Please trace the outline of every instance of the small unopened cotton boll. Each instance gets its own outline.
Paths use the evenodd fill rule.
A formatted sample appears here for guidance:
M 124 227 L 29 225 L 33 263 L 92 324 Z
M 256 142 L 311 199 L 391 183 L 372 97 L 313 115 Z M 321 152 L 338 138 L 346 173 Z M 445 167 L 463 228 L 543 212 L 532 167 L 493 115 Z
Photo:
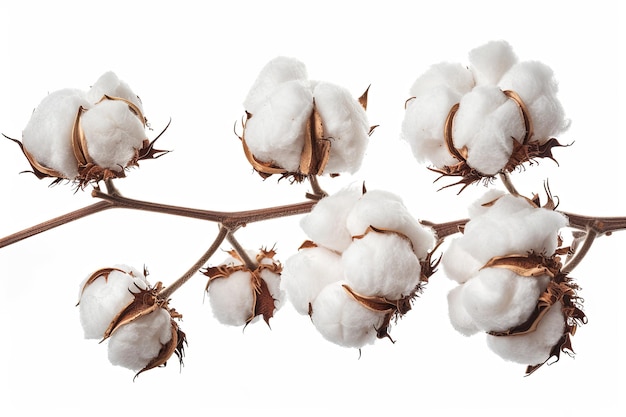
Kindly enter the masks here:
M 122 366 L 130 369 L 136 371 L 143 369 L 154 359 L 159 356 L 160 349 L 172 339 L 172 332 L 171 317 L 167 310 L 158 307 L 156 310 L 144 316 L 138 318 L 116 329 L 108 340 L 108 357 L 110 362 L 114 365 Z
M 120 171 L 136 161 L 137 153 L 143 146 L 146 136 L 143 123 L 129 108 L 128 104 L 122 101 L 114 100 L 104 100 L 83 113 L 81 120 L 81 124 L 86 140 L 88 154 L 96 164 L 103 168 L 107 168 L 116 171 Z
M 73 125 L 80 108 L 89 108 L 90 104 L 83 91 L 75 89 L 63 89 L 51 93 L 43 99 L 34 111 L 22 134 L 22 143 L 24 147 L 34 158 L 40 164 L 47 168 L 53 169 L 68 179 L 74 179 L 78 174 L 78 164 L 75 158 L 71 140 Z
M 371 232 L 359 239 L 355 239 L 351 246 L 342 255 L 342 263 L 346 280 L 354 292 L 366 296 L 377 296 L 384 297 L 390 300 L 398 300 L 414 293 L 420 280 L 421 267 L 418 259 L 412 250 L 410 242 L 406 239 L 394 233 L 383 233 Z
M 501 336 L 496 336 L 488 335 L 487 340 L 488 346 L 497 354 L 506 360 L 529 365 L 537 365 L 543 363 L 550 358 L 550 353 L 564 335 L 565 329 L 565 320 L 561 310 L 563 305 L 559 302 L 551 307 L 539 323 L 535 331 L 523 335 Z
M 321 199 L 314 207 L 312 211 L 301 219 L 300 225 L 304 232 L 316 243 L 329 249 L 341 252 L 347 248 L 352 242 L 352 235 L 346 226 L 346 220 L 348 215 L 358 200 L 362 195 L 362 190 L 360 187 L 350 186 L 342 189 L 334 194 Z
M 340 255 L 324 247 L 303 248 L 297 253 L 287 259 L 282 275 L 282 285 L 285 290 L 290 301 L 298 313 L 305 315 L 309 313 L 309 306 L 315 299 L 321 290 L 327 285 L 333 282 L 340 281 L 343 277 L 343 272 Z
M 88 339 L 102 339 L 105 332 L 114 318 L 127 306 L 134 300 L 134 294 L 147 288 L 148 284 L 143 273 L 125 265 L 117 265 L 108 273 L 103 273 L 90 283 L 85 280 L 81 285 L 79 304 L 80 321 L 84 331 L 84 337 Z
M 384 314 L 370 310 L 360 304 L 351 297 L 342 286 L 345 282 L 339 281 L 328 285 L 323 289 L 313 303 L 311 319 L 316 328 L 324 338 L 334 343 L 345 347 L 360 348 L 375 341 L 377 336 L 377 330 L 383 325 Z

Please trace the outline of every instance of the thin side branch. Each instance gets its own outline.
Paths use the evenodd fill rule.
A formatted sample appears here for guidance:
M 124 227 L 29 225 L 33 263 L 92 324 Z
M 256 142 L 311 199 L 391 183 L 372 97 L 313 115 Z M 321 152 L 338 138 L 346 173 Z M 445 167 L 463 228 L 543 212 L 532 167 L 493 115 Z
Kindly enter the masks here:
M 561 271 L 566 274 L 572 271 L 582 260 L 585 257 L 593 243 L 598 236 L 598 232 L 590 227 L 587 231 L 583 244 L 573 257 L 562 267 Z

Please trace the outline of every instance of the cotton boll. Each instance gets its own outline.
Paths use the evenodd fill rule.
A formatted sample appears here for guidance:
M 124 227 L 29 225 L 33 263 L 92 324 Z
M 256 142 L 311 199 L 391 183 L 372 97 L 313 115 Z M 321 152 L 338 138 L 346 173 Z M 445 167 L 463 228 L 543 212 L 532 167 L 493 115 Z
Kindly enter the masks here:
M 171 340 L 172 336 L 172 332 L 171 317 L 167 310 L 159 307 L 158 309 L 144 316 L 138 318 L 116 329 L 108 340 L 108 354 L 109 360 L 113 365 L 117 365 L 125 367 L 135 371 L 141 370 L 149 364 L 152 360 L 158 356 L 161 348 Z
M 347 248 L 352 242 L 352 236 L 346 225 L 346 218 L 358 200 L 362 195 L 362 187 L 350 186 L 342 189 L 334 194 L 320 200 L 314 207 L 312 211 L 301 219 L 300 225 L 304 232 L 316 243 L 329 249 L 341 252 Z
M 488 213 L 491 209 L 490 205 L 505 195 L 505 192 L 501 190 L 490 189 L 478 199 L 472 203 L 468 207 L 468 213 L 470 218 L 474 219 L 484 214 Z
M 369 190 L 361 197 L 347 216 L 346 221 L 347 228 L 352 236 L 362 235 L 371 226 L 381 229 L 391 230 L 403 234 L 410 239 L 414 252 L 422 260 L 427 254 L 434 242 L 434 234 L 419 224 L 410 214 L 399 196 L 383 190 Z
M 450 321 L 454 329 L 466 336 L 470 336 L 476 333 L 480 330 L 474 322 L 472 317 L 468 314 L 463 304 L 463 292 L 464 286 L 460 285 L 450 291 L 447 296 L 448 304 L 448 309 Z
M 142 121 L 129 108 L 127 103 L 117 100 L 104 100 L 85 112 L 81 118 L 81 124 L 87 143 L 87 150 L 89 155 L 98 166 L 116 171 L 120 171 L 134 161 L 137 155 L 137 151 L 143 147 L 143 142 L 147 139 Z
M 496 85 L 504 74 L 517 62 L 517 57 L 514 53 L 511 46 L 505 41 L 492 41 L 472 50 L 469 54 L 470 68 L 477 85 Z
M 338 281 L 343 278 L 343 269 L 341 265 L 341 256 L 335 252 L 323 247 L 302 248 L 299 252 L 287 259 L 282 275 L 282 286 L 285 290 L 290 301 L 298 313 L 305 315 L 309 313 L 309 305 L 314 301 L 321 290 L 330 283 Z
M 141 290 L 147 289 L 148 285 L 143 273 L 124 265 L 117 265 L 110 273 L 101 275 L 90 283 L 86 283 L 89 275 L 80 286 L 81 290 L 79 301 L 79 310 L 80 320 L 86 339 L 102 339 L 105 332 L 114 318 L 127 306 L 133 301 L 134 297 L 133 293 L 137 293 Z
M 473 255 L 473 248 L 472 244 L 467 245 L 468 241 L 462 238 L 455 238 L 450 244 L 448 248 L 443 255 L 441 264 L 444 274 L 450 279 L 462 284 L 472 278 L 485 263 Z
M 98 102 L 106 95 L 113 97 L 122 98 L 131 102 L 143 113 L 143 105 L 140 99 L 132 90 L 127 83 L 119 79 L 117 75 L 114 72 L 110 71 L 103 74 L 86 93 L 87 100 L 94 104 Z
M 313 108 L 313 96 L 307 85 L 300 81 L 291 81 L 279 85 L 246 122 L 244 135 L 247 146 L 256 159 L 262 162 L 272 163 L 291 172 L 296 172 L 299 168 L 304 141 L 305 129 Z
M 72 147 L 72 129 L 80 107 L 89 108 L 90 104 L 86 97 L 84 92 L 76 89 L 62 89 L 54 92 L 45 97 L 34 111 L 22 134 L 22 142 L 24 147 L 34 158 L 40 164 L 58 172 L 68 179 L 74 179 L 78 174 L 78 165 Z
M 523 335 L 501 336 L 494 336 L 488 335 L 487 340 L 488 346 L 497 354 L 506 360 L 529 365 L 537 365 L 543 363 L 549 359 L 552 350 L 563 336 L 565 331 L 565 320 L 562 311 L 562 304 L 559 302 L 551 307 L 539 323 L 535 331 Z
M 235 271 L 227 277 L 212 280 L 208 288 L 209 299 L 213 314 L 217 320 L 223 324 L 235 326 L 245 325 L 253 313 L 253 294 L 251 281 L 252 277 L 250 271 Z
M 476 325 L 483 331 L 505 331 L 525 322 L 535 310 L 538 298 L 545 289 L 549 280 L 548 276 L 528 277 L 519 276 L 512 271 L 502 268 L 487 268 L 482 270 L 473 278 L 465 283 L 462 299 L 463 306 Z
M 280 84 L 295 80 L 302 81 L 306 81 L 308 77 L 306 68 L 304 64 L 294 58 L 279 56 L 270 61 L 264 66 L 251 88 L 244 102 L 244 108 L 254 115 L 264 103 L 268 100 L 275 90 Z
M 457 149 L 467 148 L 468 152 L 467 161 L 469 165 L 485 175 L 494 175 L 505 167 L 512 153 L 513 147 L 513 139 L 522 140 L 525 133 L 524 124 L 519 109 L 514 101 L 509 99 L 496 86 L 484 86 L 476 88 L 461 99 L 460 106 L 455 116 L 452 132 L 454 144 Z
M 457 161 L 450 153 L 445 143 L 444 134 L 444 125 L 450 110 L 460 100 L 461 95 L 444 86 L 439 86 L 423 92 L 407 102 L 404 118 L 402 124 L 402 138 L 408 142 L 414 155 L 418 162 L 431 162 L 434 166 L 439 167 L 454 165 Z
M 472 74 L 466 67 L 459 63 L 453 63 L 444 62 L 430 66 L 428 70 L 416 79 L 409 92 L 412 97 L 418 98 L 424 95 L 428 95 L 434 90 L 441 91 L 445 91 L 454 96 L 461 96 L 469 92 L 474 86 L 474 80 Z
M 565 112 L 557 97 L 558 87 L 553 71 L 545 64 L 535 61 L 520 62 L 511 68 L 504 76 L 500 84 L 502 89 L 515 91 L 520 97 L 528 109 L 533 125 L 534 134 L 532 139 L 539 140 L 542 144 L 552 137 L 564 132 L 569 126 L 569 121 L 565 119 Z
M 368 143 L 370 126 L 364 109 L 360 104 L 345 88 L 326 82 L 317 82 L 313 91 L 316 108 L 321 117 L 324 131 L 324 138 L 329 140 L 331 144 L 329 159 L 323 173 L 340 173 L 344 172 L 353 173 L 359 169 Z
M 394 233 L 382 233 L 370 232 L 362 238 L 356 239 L 353 243 L 342 255 L 342 264 L 346 280 L 356 293 L 366 296 L 378 296 L 393 300 L 398 300 L 413 294 L 420 281 L 421 266 L 411 247 L 410 242 Z
M 323 289 L 313 303 L 311 319 L 314 325 L 324 338 L 334 343 L 345 347 L 360 348 L 375 341 L 377 336 L 377 330 L 383 325 L 384 314 L 370 310 L 360 304 L 351 297 L 342 286 L 345 282 L 340 281 L 328 285 Z

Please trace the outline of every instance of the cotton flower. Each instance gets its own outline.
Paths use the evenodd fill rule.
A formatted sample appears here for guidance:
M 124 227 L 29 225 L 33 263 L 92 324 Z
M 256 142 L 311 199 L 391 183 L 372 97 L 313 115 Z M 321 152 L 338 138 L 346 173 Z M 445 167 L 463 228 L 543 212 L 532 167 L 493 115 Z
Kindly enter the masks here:
M 113 72 L 107 72 L 100 77 L 88 91 L 76 89 L 64 89 L 52 92 L 37 106 L 22 133 L 22 142 L 15 140 L 20 145 L 34 172 L 39 178 L 52 177 L 57 182 L 64 179 L 74 182 L 81 186 L 97 181 L 125 176 L 125 170 L 138 164 L 138 160 L 156 158 L 165 151 L 156 150 L 146 136 L 145 130 L 147 122 L 143 114 L 143 105 L 138 97 L 125 82 L 121 81 Z
M 245 155 L 255 170 L 264 177 L 276 174 L 290 176 L 299 181 L 308 175 L 337 174 L 345 172 L 354 173 L 359 169 L 366 148 L 371 127 L 365 114 L 366 94 L 357 100 L 344 88 L 324 81 L 309 81 L 305 65 L 296 59 L 285 57 L 277 57 L 266 64 L 252 86 L 244 102 L 246 117 L 243 134 L 241 138 Z
M 183 347 L 186 342 L 186 336 L 172 319 L 183 317 L 168 306 L 169 300 L 162 299 L 160 292 L 162 285 L 159 281 L 153 288 L 148 282 L 144 273 L 125 265 L 118 265 L 111 268 L 103 268 L 89 275 L 81 285 L 79 302 L 80 318 L 86 338 L 94 338 L 108 341 L 108 356 L 111 363 L 137 371 L 137 374 L 164 364 L 175 352 L 182 364 Z
M 213 314 L 217 320 L 224 324 L 235 326 L 247 325 L 261 315 L 269 326 L 269 320 L 277 309 L 281 307 L 284 294 L 280 287 L 282 265 L 274 260 L 275 251 L 262 249 L 259 253 L 248 251 L 246 255 L 256 260 L 256 268 L 252 271 L 246 266 L 241 256 L 235 251 L 230 252 L 230 256 L 217 266 L 208 268 L 203 273 L 210 278 L 206 287 Z
M 469 52 L 470 65 L 466 67 L 460 64 L 444 63 L 434 65 L 416 80 L 410 91 L 411 97 L 407 102 L 405 115 L 402 126 L 402 136 L 409 144 L 418 161 L 428 161 L 443 175 L 462 177 L 458 184 L 467 184 L 505 172 L 511 172 L 520 164 L 541 157 L 552 158 L 551 147 L 560 146 L 554 137 L 567 130 L 569 123 L 565 118 L 563 109 L 557 97 L 558 88 L 552 70 L 542 63 L 530 61 L 519 62 L 510 45 L 503 41 L 492 41 Z
M 483 331 L 489 335 L 488 342 L 493 351 L 506 359 L 528 364 L 527 373 L 531 372 L 561 350 L 569 348 L 569 335 L 573 333 L 577 322 L 583 322 L 585 317 L 578 306 L 577 287 L 561 270 L 559 251 L 559 230 L 567 225 L 567 218 L 551 209 L 538 207 L 535 202 L 522 197 L 496 192 L 490 192 L 469 208 L 471 216 L 465 227 L 462 236 L 452 241 L 442 261 L 444 272 L 459 284 L 448 295 L 450 321 L 456 330 L 467 336 Z
M 400 198 L 395 194 L 379 190 L 368 191 L 351 186 L 320 200 L 310 213 L 302 219 L 301 226 L 311 239 L 305 242 L 298 253 L 287 260 L 283 276 L 282 285 L 297 311 L 302 314 L 309 314 L 315 326 L 326 339 L 343 346 L 359 348 L 379 338 L 387 337 L 391 319 L 407 313 L 411 308 L 411 302 L 421 289 L 421 283 L 427 279 L 430 266 L 429 251 L 434 243 L 434 235 L 419 224 L 410 214 Z

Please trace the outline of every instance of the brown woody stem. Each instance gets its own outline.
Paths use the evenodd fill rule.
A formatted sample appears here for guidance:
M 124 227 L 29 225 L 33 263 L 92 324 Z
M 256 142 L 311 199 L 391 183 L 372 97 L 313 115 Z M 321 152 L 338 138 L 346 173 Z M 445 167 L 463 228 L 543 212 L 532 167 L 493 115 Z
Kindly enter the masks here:
M 35 235 L 93 214 L 115 207 L 115 204 L 108 201 L 101 201 L 96 203 L 46 221 L 13 234 L 0 239 L 0 248 L 10 245 Z
M 512 181 L 508 172 L 500 172 L 499 176 L 503 184 L 509 193 L 513 195 L 514 196 L 519 197 L 520 195 L 519 193 L 516 189 Z
M 583 244 L 573 257 L 561 268 L 561 272 L 566 274 L 572 271 L 580 262 L 584 258 L 588 252 L 593 243 L 598 236 L 598 232 L 590 227 L 587 231 Z
M 214 241 L 204 254 L 179 278 L 170 285 L 162 290 L 159 295 L 164 299 L 168 299 L 171 295 L 191 278 L 209 259 L 217 251 L 224 240 L 230 232 L 228 229 L 220 225 L 219 233 L 218 234 Z
M 233 247 L 233 248 L 237 253 L 245 265 L 248 270 L 253 271 L 257 268 L 256 262 L 249 257 L 247 252 L 234 236 L 234 230 L 229 231 L 226 237 L 228 241 Z

